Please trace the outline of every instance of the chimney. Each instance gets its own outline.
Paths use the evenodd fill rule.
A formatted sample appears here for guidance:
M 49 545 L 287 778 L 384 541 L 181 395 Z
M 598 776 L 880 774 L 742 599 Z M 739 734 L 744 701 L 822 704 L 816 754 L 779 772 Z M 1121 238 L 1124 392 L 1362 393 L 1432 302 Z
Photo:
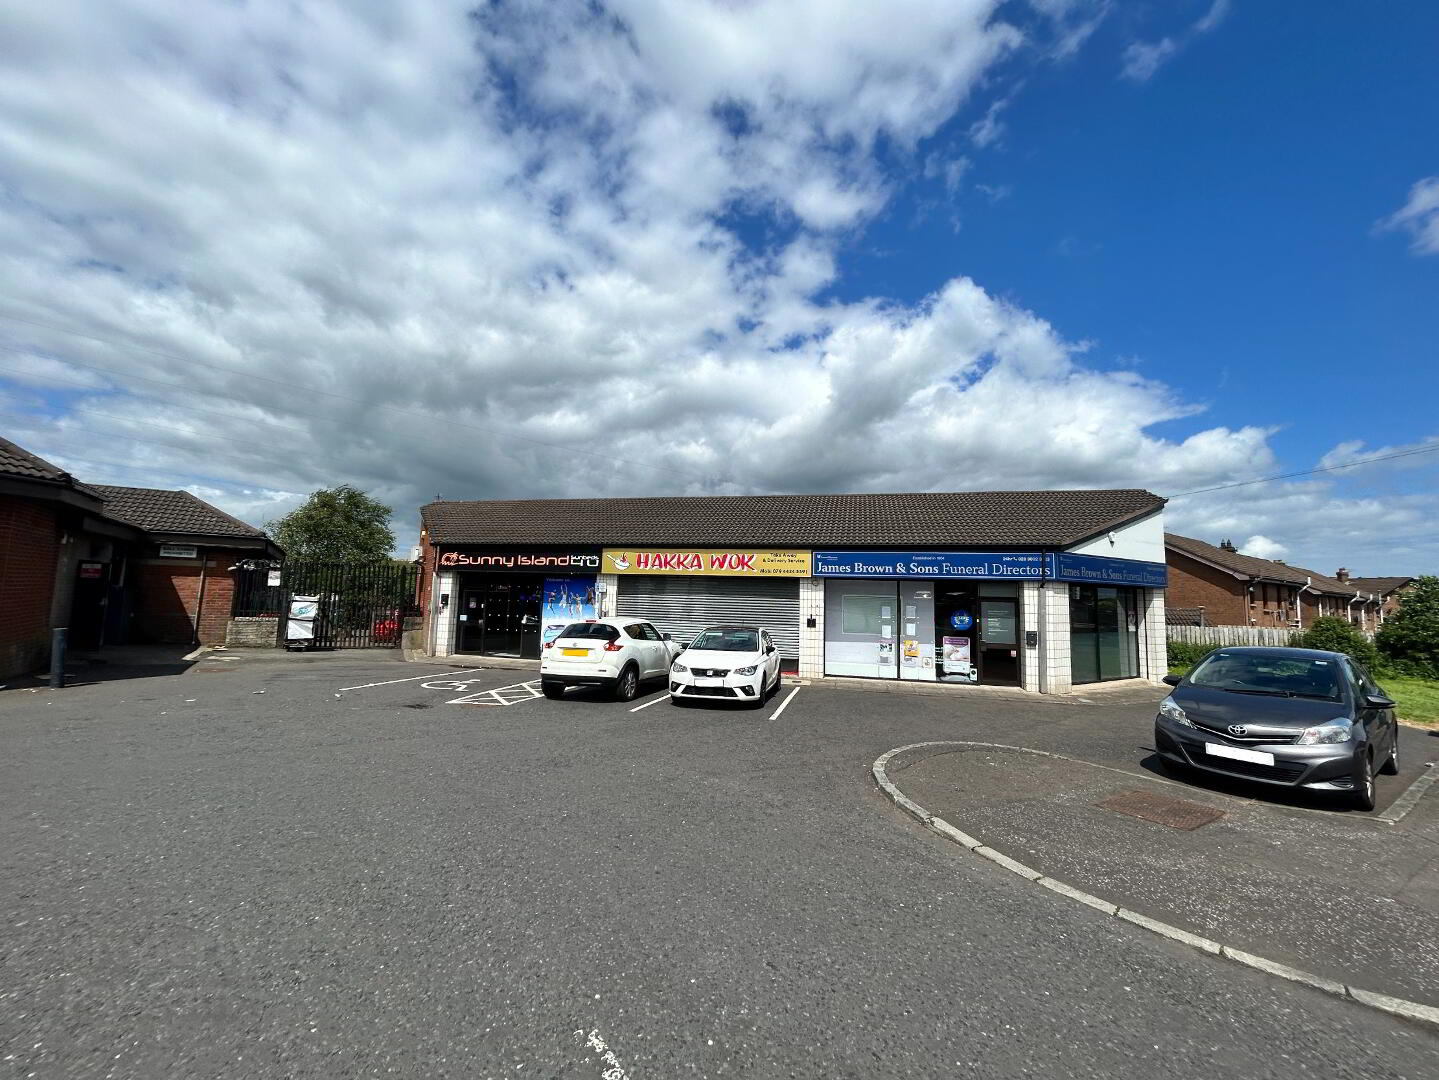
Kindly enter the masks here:
M 1350 578 L 1350 573 L 1348 569 L 1341 567 L 1336 572 L 1336 579 L 1342 582 L 1347 582 Z
M 1230 539 L 1225 539 L 1219 546 L 1221 550 L 1232 553 L 1237 553 L 1237 549 Z

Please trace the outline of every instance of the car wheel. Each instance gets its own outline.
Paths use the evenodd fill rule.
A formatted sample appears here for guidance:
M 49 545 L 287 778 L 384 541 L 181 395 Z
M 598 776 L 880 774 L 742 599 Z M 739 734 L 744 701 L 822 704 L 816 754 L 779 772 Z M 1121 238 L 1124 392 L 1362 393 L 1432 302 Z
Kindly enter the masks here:
M 1366 752 L 1362 759 L 1354 780 L 1353 804 L 1356 809 L 1364 811 L 1372 811 L 1376 806 L 1375 793 L 1374 772 L 1372 758 Z
M 617 701 L 626 702 L 632 701 L 637 695 L 639 683 L 637 669 L 631 666 L 625 668 L 617 680 L 614 690 L 614 696 Z
M 1396 775 L 1400 770 L 1398 739 L 1397 731 L 1396 731 L 1390 753 L 1384 765 L 1380 771 L 1385 774 L 1390 775 Z
M 542 682 L 541 687 L 542 692 L 545 697 L 551 699 L 560 699 L 564 694 L 565 688 L 562 683 L 554 682 Z
M 761 709 L 765 706 L 769 692 L 763 676 L 756 696 L 754 700 L 749 703 L 749 708 L 757 710 Z

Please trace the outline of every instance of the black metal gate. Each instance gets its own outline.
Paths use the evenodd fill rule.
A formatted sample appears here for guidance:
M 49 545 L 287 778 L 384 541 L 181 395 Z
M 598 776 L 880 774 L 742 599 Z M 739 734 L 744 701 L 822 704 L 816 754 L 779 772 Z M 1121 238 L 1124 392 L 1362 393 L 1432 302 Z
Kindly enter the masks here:
M 406 617 L 419 615 L 417 600 L 418 565 L 388 560 L 370 563 L 287 562 L 281 567 L 265 566 L 237 569 L 233 616 L 275 618 L 277 643 L 283 645 L 290 600 L 296 596 L 315 596 L 320 600 L 313 638 L 306 643 L 309 648 L 398 648 Z

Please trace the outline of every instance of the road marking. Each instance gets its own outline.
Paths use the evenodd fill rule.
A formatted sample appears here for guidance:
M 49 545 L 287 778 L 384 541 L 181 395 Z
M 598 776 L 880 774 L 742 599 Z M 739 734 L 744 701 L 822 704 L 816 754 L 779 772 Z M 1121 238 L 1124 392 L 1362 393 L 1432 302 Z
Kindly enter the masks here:
M 1385 813 L 1378 815 L 1378 820 L 1391 824 L 1397 823 L 1411 811 L 1429 786 L 1439 780 L 1439 768 L 1421 776 L 1412 784 L 1393 802 Z
M 800 687 L 796 686 L 768 719 L 772 721 L 777 720 L 788 705 L 800 691 Z
M 655 698 L 629 710 L 631 713 L 639 711 L 652 705 L 664 700 L 669 697 L 668 690 L 656 696 Z
M 507 706 L 531 701 L 542 696 L 541 684 L 539 679 L 467 695 L 448 701 L 447 704 L 475 704 Z
M 339 688 L 341 692 L 346 691 L 420 680 L 441 678 L 446 675 L 464 674 L 467 669 L 462 670 L 445 673 L 434 673 L 406 678 Z

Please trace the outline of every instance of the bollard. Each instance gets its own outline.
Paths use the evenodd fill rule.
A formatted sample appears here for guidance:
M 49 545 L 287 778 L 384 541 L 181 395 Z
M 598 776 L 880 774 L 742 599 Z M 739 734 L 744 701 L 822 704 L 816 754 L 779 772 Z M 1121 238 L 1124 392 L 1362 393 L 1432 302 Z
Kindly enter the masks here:
M 49 687 L 58 688 L 64 686 L 64 670 L 66 650 L 67 628 L 54 628 L 52 635 L 51 670 L 49 678 Z

